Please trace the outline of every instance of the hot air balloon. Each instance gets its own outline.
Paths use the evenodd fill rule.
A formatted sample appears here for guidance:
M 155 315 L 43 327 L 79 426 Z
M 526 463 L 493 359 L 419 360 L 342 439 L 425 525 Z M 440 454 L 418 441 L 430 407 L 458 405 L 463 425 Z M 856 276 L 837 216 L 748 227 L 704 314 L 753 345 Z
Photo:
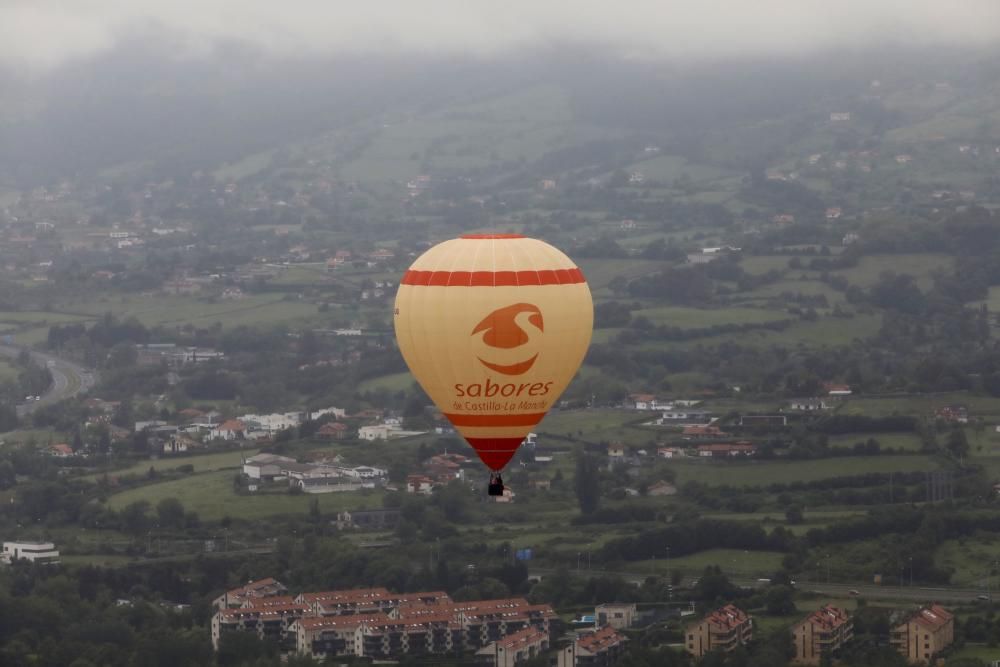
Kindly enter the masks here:
M 494 472 L 489 493 L 503 492 L 499 472 L 510 460 L 528 433 L 539 423 L 573 378 L 587 351 L 592 334 L 593 306 L 589 288 L 580 269 L 561 251 L 542 241 L 512 234 L 467 235 L 435 245 L 417 259 L 402 278 L 395 302 L 394 323 L 398 346 L 413 375 L 449 421 Z

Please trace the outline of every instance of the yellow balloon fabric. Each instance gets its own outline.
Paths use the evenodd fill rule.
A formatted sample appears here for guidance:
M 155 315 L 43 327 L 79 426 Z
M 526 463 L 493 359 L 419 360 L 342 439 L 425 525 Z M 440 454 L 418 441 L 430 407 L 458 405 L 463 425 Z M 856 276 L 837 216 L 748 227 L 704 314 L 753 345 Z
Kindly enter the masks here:
M 468 235 L 435 245 L 417 259 L 402 278 L 395 302 L 394 323 L 398 345 L 410 370 L 433 401 L 491 469 L 500 470 L 508 463 L 525 437 L 563 393 L 584 359 L 592 335 L 593 305 L 589 288 L 580 269 L 563 253 L 547 243 L 518 235 Z

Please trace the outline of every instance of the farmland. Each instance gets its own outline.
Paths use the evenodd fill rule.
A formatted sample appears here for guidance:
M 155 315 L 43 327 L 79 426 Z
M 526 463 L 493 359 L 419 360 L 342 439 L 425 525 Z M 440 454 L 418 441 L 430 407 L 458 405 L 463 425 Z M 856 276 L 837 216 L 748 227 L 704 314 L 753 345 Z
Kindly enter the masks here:
M 916 455 L 871 458 L 861 457 L 844 457 L 825 461 L 821 464 L 814 462 L 755 462 L 735 464 L 721 464 L 700 462 L 670 462 L 670 466 L 681 483 L 694 481 L 709 485 L 758 486 L 784 482 L 808 482 L 827 478 L 876 473 L 926 471 L 938 469 L 939 465 L 931 457 Z
M 306 494 L 292 495 L 286 492 L 255 495 L 237 495 L 233 490 L 232 480 L 235 472 L 228 469 L 192 475 L 176 480 L 157 483 L 115 494 L 108 499 L 108 506 L 112 509 L 120 509 L 136 501 L 144 500 L 154 505 L 164 499 L 173 498 L 182 499 L 186 508 L 197 513 L 204 520 L 217 521 L 225 517 L 237 517 L 251 521 L 273 516 L 306 512 L 311 499 L 319 500 L 321 512 L 332 513 L 347 509 L 374 508 L 381 506 L 381 494 L 377 492 L 337 493 L 312 496 Z

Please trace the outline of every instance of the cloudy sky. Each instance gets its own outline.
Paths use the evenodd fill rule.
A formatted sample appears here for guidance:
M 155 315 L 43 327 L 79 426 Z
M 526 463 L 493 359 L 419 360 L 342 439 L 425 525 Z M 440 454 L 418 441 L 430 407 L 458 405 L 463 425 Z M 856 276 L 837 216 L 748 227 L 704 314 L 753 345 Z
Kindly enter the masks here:
M 0 65 L 18 72 L 40 72 L 112 49 L 123 39 L 166 38 L 180 55 L 206 54 L 220 43 L 240 42 L 277 56 L 322 55 L 350 52 L 385 52 L 487 55 L 570 43 L 599 45 L 634 57 L 713 57 L 760 53 L 785 53 L 874 44 L 982 44 L 1000 41 L 1000 0 L 91 0 L 89 0 L 0 0 Z

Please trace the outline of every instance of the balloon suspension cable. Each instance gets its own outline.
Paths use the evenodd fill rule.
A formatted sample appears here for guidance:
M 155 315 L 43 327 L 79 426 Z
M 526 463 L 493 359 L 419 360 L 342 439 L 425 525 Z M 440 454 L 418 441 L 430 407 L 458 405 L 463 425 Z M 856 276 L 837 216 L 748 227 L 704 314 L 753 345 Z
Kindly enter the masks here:
M 502 477 L 500 471 L 491 472 L 488 490 L 488 495 L 493 496 L 503 496 L 504 488 Z

